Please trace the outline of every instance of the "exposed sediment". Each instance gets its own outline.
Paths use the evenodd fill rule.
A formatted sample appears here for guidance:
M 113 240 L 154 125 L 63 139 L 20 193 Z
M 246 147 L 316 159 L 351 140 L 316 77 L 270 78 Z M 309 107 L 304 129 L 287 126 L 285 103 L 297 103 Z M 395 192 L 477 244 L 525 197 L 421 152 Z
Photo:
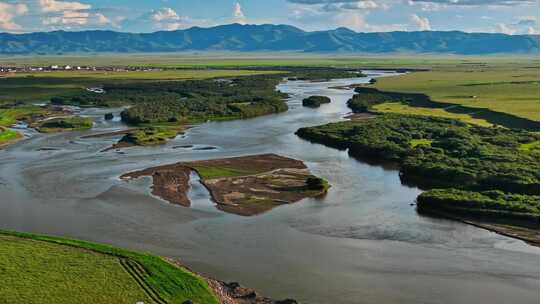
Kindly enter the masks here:
M 191 203 L 188 197 L 190 173 L 195 170 L 201 177 L 201 182 L 209 191 L 218 209 L 227 212 L 245 216 L 249 216 L 263 213 L 281 205 L 294 203 L 308 197 L 316 197 L 325 193 L 329 186 L 324 180 L 312 175 L 303 162 L 273 154 L 258 155 L 221 159 L 185 162 L 151 168 L 122 175 L 121 179 L 128 180 L 145 176 L 151 176 L 153 180 L 152 193 L 157 196 L 172 203 L 188 207 Z

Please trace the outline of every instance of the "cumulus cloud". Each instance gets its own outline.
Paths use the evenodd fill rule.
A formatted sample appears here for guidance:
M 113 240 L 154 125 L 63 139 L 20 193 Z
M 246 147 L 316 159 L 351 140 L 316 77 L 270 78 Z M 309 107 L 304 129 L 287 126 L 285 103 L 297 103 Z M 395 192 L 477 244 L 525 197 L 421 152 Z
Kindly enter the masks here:
M 175 11 L 171 8 L 163 8 L 159 10 L 154 12 L 151 17 L 156 22 L 173 21 L 177 21 L 181 19 L 177 12 Z
M 39 4 L 43 12 L 55 12 L 76 11 L 87 10 L 91 8 L 91 5 L 86 4 L 78 2 L 59 1 L 53 0 L 39 0 Z
M 372 24 L 367 21 L 365 15 L 358 13 L 350 12 L 346 12 L 336 16 L 335 20 L 337 25 L 348 28 L 354 30 L 358 32 L 380 32 L 397 31 L 401 31 L 406 30 L 407 26 L 406 24 L 400 24 L 396 23 L 388 24 Z
M 168 7 L 164 7 L 157 10 L 154 10 L 139 17 L 133 20 L 124 20 L 123 25 L 127 27 L 151 27 L 152 30 L 175 30 L 187 28 L 200 25 L 209 25 L 208 21 L 203 19 L 194 19 L 190 17 L 181 15 L 173 9 Z
M 426 17 L 421 17 L 415 14 L 414 14 L 410 16 L 410 20 L 412 24 L 416 27 L 416 29 L 423 31 L 429 31 L 432 29 L 431 26 L 429 19 Z
M 11 3 L 0 2 L 0 30 L 7 31 L 16 31 L 21 30 L 21 26 L 15 22 L 14 18 L 24 15 L 28 13 L 28 9 L 27 5 L 23 4 L 9 4 Z
M 500 24 L 497 24 L 497 32 L 505 34 L 511 35 L 517 32 L 516 31 L 516 30 L 512 28 L 506 24 L 502 23 L 498 23 Z
M 240 3 L 238 2 L 236 2 L 234 6 L 233 15 L 233 21 L 236 23 L 242 24 L 246 24 L 247 23 L 247 19 L 243 11 L 243 9 Z

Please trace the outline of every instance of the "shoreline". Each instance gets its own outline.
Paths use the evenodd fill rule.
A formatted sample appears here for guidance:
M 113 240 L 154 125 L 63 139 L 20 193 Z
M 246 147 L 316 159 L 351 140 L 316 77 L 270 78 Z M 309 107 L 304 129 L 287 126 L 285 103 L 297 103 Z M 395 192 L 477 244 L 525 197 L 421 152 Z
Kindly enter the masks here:
M 478 218 L 461 216 L 439 210 L 431 209 L 432 208 L 418 213 L 429 216 L 436 216 L 456 221 L 479 228 L 499 234 L 504 236 L 523 241 L 532 246 L 540 247 L 540 232 L 537 230 L 524 227 L 511 225 L 511 223 L 506 224 L 493 222 L 489 223 L 485 222 Z
M 166 257 L 161 257 L 105 244 L 89 242 L 81 240 L 23 232 L 0 230 L 0 236 L 12 237 L 17 239 L 48 243 L 53 245 L 71 247 L 76 249 L 89 251 L 106 256 L 116 258 L 121 266 L 147 296 L 157 303 L 171 303 L 164 298 L 163 290 L 156 289 L 151 280 L 154 279 L 152 270 L 159 271 L 168 268 L 178 269 L 173 273 L 167 272 L 167 274 L 179 275 L 178 277 L 170 278 L 172 283 L 182 282 L 182 286 L 176 286 L 176 288 L 202 288 L 204 291 L 204 285 L 197 285 L 206 282 L 208 291 L 212 291 L 213 296 L 218 300 L 220 304 L 297 304 L 297 301 L 291 299 L 279 300 L 275 300 L 262 296 L 254 289 L 243 287 L 239 283 L 233 282 L 227 283 L 201 274 L 182 264 L 179 260 Z M 180 303 L 203 303 L 201 302 L 191 302 L 191 299 Z M 148 269 L 148 267 L 158 267 L 157 269 Z M 153 261 L 146 261 L 150 259 Z

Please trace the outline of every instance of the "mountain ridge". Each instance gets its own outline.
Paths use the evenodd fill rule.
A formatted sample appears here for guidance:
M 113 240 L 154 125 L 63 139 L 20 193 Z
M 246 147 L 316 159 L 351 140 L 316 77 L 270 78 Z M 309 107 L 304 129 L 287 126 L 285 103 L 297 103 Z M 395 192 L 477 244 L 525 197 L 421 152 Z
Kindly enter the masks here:
M 540 53 L 540 35 L 511 35 L 496 33 L 469 33 L 458 31 L 422 31 L 408 32 L 404 31 L 386 32 L 358 32 L 342 27 L 332 30 L 308 31 L 289 25 L 275 25 L 271 24 L 255 25 L 228 24 L 208 28 L 198 27 L 172 31 L 160 31 L 149 33 L 131 33 L 108 30 L 66 31 L 38 32 L 22 34 L 0 33 L 0 54 L 9 55 L 100 52 L 120 53 L 149 52 L 214 51 L 239 51 L 243 52 L 264 51 L 336 52 L 383 53 L 405 52 L 410 53 L 434 53 L 471 55 L 494 54 L 521 54 Z

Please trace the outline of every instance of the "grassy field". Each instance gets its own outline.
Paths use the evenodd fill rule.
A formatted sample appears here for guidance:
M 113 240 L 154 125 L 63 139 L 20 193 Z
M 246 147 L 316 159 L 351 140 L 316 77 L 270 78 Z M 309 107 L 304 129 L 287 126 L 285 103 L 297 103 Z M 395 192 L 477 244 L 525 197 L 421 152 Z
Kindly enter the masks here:
M 0 127 L 6 127 L 11 125 L 15 123 L 19 120 L 32 115 L 45 113 L 43 112 L 46 111 L 39 107 L 35 106 L 24 106 L 20 107 L 6 109 L 0 109 Z
M 67 72 L 45 73 L 34 75 L 21 74 L 13 78 L 0 78 L 0 105 L 4 100 L 40 101 L 55 95 L 68 94 L 89 86 L 102 84 L 104 80 L 122 81 L 219 77 L 260 73 L 262 72 L 241 70 L 255 67 L 266 68 L 289 66 L 333 67 L 405 69 L 430 69 L 426 72 L 415 72 L 404 76 L 379 79 L 376 86 L 382 90 L 405 92 L 425 93 L 437 101 L 462 105 L 475 108 L 485 108 L 533 120 L 540 121 L 540 58 L 520 56 L 507 57 L 483 56 L 421 56 L 407 55 L 384 56 L 345 54 L 330 56 L 323 54 L 282 53 L 275 54 L 265 53 L 204 53 L 110 55 L 27 57 L 0 57 L 0 65 L 41 65 L 58 64 L 106 66 L 137 66 L 180 68 L 185 69 L 180 71 L 146 72 Z M 435 111 L 433 115 L 442 115 Z
M 129 251 L 109 246 L 59 238 L 22 233 L 0 231 L 0 275 L 2 282 L 0 289 L 0 303 L 104 303 L 121 303 L 132 304 L 142 301 L 146 303 L 182 303 L 188 299 L 198 303 L 218 303 L 217 299 L 203 279 L 185 270 L 179 268 L 158 257 Z
M 51 65 L 66 65 L 113 66 L 141 66 L 191 68 L 221 68 L 275 66 L 357 67 L 368 68 L 419 68 L 426 69 L 441 68 L 448 69 L 459 68 L 463 65 L 470 65 L 487 62 L 499 65 L 524 64 L 540 64 L 540 59 L 536 58 L 515 56 L 463 56 L 441 55 L 405 55 L 401 54 L 389 55 L 355 54 L 320 54 L 285 52 L 272 53 L 258 52 L 249 53 L 235 52 L 185 52 L 181 53 L 118 54 L 63 55 L 53 56 L 0 56 L 0 65 L 8 66 Z
M 197 70 L 157 71 L 121 72 L 91 71 L 67 71 L 24 73 L 18 73 L 12 77 L 0 78 L 0 104 L 4 103 L 17 101 L 30 102 L 42 102 L 47 100 L 54 96 L 74 94 L 86 88 L 94 86 L 101 86 L 107 83 L 125 83 L 164 80 L 206 79 L 209 78 L 242 76 L 279 73 L 275 71 L 222 70 L 206 70 L 201 69 Z
M 444 109 L 440 108 L 431 108 L 415 107 L 399 103 L 386 103 L 382 104 L 373 106 L 373 111 L 380 113 L 396 113 L 413 115 L 430 116 L 442 117 L 456 119 L 460 120 L 467 123 L 488 127 L 493 125 L 492 124 L 482 119 L 474 118 L 469 115 L 465 114 L 451 113 Z
M 93 119 L 86 117 L 72 116 L 74 117 L 57 118 L 48 120 L 43 122 L 39 125 L 38 130 L 43 133 L 51 133 L 69 131 L 79 131 L 88 130 L 93 127 Z
M 231 168 L 216 166 L 212 167 L 204 166 L 194 166 L 194 168 L 200 176 L 204 179 L 209 179 L 222 178 L 231 177 L 244 176 L 254 174 L 254 172 L 252 172 Z
M 413 93 L 425 93 L 435 101 L 462 105 L 473 108 L 486 108 L 494 111 L 506 113 L 536 121 L 540 121 L 540 65 L 534 61 L 514 63 L 483 63 L 463 65 L 452 67 L 436 67 L 433 71 L 425 72 L 417 72 L 402 76 L 379 79 L 376 85 L 380 90 Z M 399 109 L 395 109 L 400 113 Z
M 525 152 L 534 153 L 540 154 L 540 141 L 534 141 L 534 142 L 523 144 L 520 146 L 520 150 Z
M 13 130 L 1 127 L 0 128 L 0 147 L 3 145 L 11 143 L 22 137 L 20 133 Z

